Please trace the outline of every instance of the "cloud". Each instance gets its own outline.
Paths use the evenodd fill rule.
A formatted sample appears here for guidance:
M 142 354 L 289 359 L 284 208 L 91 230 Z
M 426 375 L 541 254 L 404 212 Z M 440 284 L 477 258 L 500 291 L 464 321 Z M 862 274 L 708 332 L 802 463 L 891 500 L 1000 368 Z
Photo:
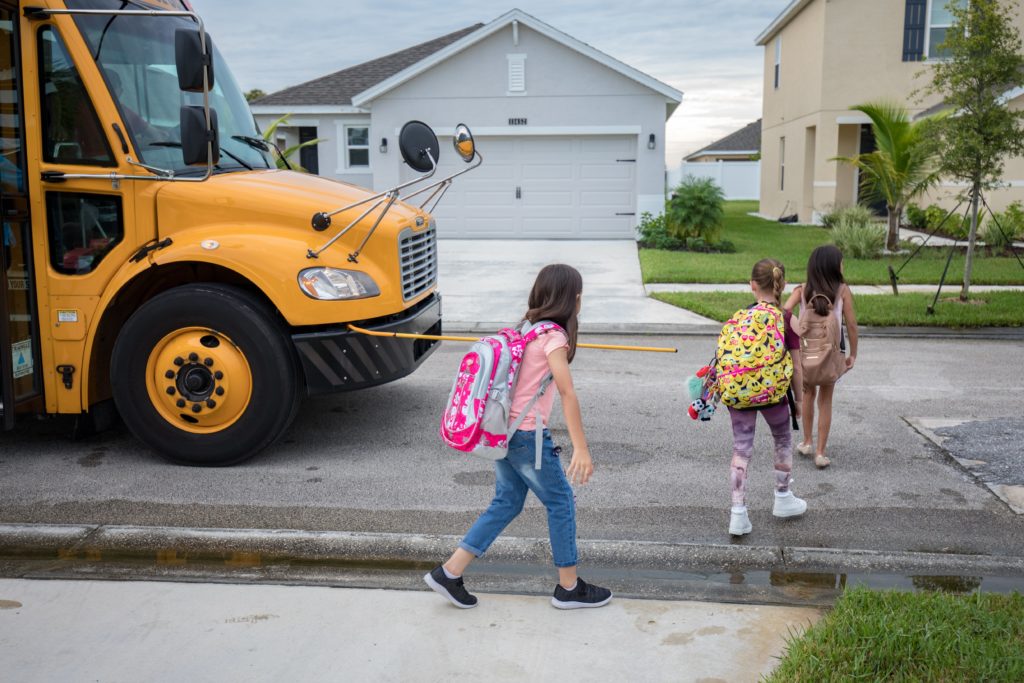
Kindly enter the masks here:
M 477 23 L 490 21 L 516 6 L 559 30 L 684 92 L 684 101 L 666 125 L 666 162 L 674 167 L 682 156 L 760 117 L 764 49 L 754 46 L 754 39 L 786 5 L 785 1 L 743 0 L 631 0 L 627 2 L 596 2 L 592 0 L 562 0 L 558 3 L 536 0 L 449 0 L 440 12 L 436 3 L 419 0 L 350 0 L 344 3 L 325 3 L 320 0 L 246 0 L 192 0 L 243 89 L 259 88 L 270 93 Z

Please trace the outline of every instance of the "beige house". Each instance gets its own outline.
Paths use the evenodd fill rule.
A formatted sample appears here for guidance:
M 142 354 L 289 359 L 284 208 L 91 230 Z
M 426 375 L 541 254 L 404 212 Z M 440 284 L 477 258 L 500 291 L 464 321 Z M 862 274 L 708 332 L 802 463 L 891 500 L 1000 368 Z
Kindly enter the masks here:
M 777 18 L 757 37 L 756 44 L 765 48 L 761 186 L 761 214 L 772 218 L 796 214 L 802 222 L 812 222 L 818 214 L 835 206 L 850 205 L 858 200 L 858 177 L 852 166 L 829 160 L 875 149 L 868 118 L 849 107 L 871 101 L 886 100 L 904 103 L 915 116 L 940 102 L 935 97 L 918 103 L 913 93 L 930 83 L 928 60 L 943 58 L 938 49 L 951 22 L 945 0 L 792 0 Z M 998 211 L 1014 200 L 1024 200 L 1024 158 L 1013 158 L 1006 163 L 1003 188 L 989 194 L 989 203 Z M 962 187 L 948 181 L 917 203 L 939 203 L 950 209 Z M 1024 88 L 1005 93 L 1010 107 L 1024 109 Z M 1016 24 L 1024 34 L 1024 13 L 1018 9 Z M 1014 0 L 1020 9 L 1023 0 Z
M 761 148 L 762 121 L 759 119 L 685 157 L 682 161 L 692 163 L 756 161 L 759 157 Z

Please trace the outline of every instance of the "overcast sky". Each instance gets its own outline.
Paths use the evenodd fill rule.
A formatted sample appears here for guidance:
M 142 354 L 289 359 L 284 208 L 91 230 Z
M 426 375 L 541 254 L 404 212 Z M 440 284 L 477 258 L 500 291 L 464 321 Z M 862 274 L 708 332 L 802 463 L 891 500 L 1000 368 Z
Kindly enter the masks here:
M 243 89 L 257 88 L 270 92 L 393 52 L 478 22 L 487 23 L 516 6 L 550 25 L 684 92 L 683 102 L 667 123 L 667 163 L 672 167 L 685 155 L 761 117 L 763 48 L 754 47 L 754 39 L 787 4 L 789 0 L 633 0 L 614 2 L 595 0 L 449 0 L 443 3 L 417 0 L 347 0 L 343 3 L 317 0 L 192 0 L 193 8 L 203 16 L 208 29 Z

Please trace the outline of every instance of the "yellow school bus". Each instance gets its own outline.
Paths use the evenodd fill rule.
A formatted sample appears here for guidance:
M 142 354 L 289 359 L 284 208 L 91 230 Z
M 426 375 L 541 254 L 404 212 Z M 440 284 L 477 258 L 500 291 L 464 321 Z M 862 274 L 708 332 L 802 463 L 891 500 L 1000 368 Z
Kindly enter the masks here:
M 268 446 L 288 427 L 304 396 L 375 386 L 410 374 L 434 348 L 433 342 L 363 336 L 349 328 L 439 334 L 441 330 L 434 223 L 424 205 L 441 197 L 452 177 L 435 181 L 437 139 L 426 125 L 411 121 L 399 139 L 404 160 L 423 176 L 381 193 L 278 167 L 272 148 L 261 138 L 242 93 L 187 0 L 40 0 L 17 3 L 0 0 L 0 203 L 3 237 L 0 258 L 0 421 L 9 429 L 20 414 L 72 414 L 101 423 L 116 412 L 139 439 L 173 462 L 203 465 L 237 464 Z M 467 162 L 481 163 L 467 128 L 457 129 L 456 149 Z

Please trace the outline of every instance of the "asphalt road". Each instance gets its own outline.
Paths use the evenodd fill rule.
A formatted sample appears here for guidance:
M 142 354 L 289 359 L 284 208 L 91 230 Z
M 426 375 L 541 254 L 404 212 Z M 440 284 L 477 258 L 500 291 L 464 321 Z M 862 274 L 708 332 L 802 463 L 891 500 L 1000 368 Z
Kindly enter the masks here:
M 220 470 L 166 465 L 122 428 L 80 441 L 69 440 L 66 420 L 31 421 L 0 437 L 0 521 L 436 533 L 461 534 L 490 500 L 494 480 L 490 464 L 447 450 L 437 438 L 437 422 L 463 346 L 447 342 L 410 378 L 375 389 L 308 400 L 285 439 L 247 464 Z M 859 364 L 839 385 L 830 451 L 833 467 L 822 471 L 796 456 L 793 491 L 808 500 L 810 510 L 802 519 L 777 521 L 771 517 L 772 467 L 767 431 L 761 422 L 748 485 L 753 532 L 739 544 L 990 554 L 1024 556 L 1024 522 L 969 473 L 909 426 L 904 419 L 925 417 L 988 420 L 1019 417 L 1024 377 L 1020 342 L 874 338 L 862 340 Z M 693 423 L 686 415 L 685 378 L 713 353 L 712 337 L 598 337 L 586 339 L 607 343 L 680 346 L 678 355 L 581 350 L 573 367 L 597 471 L 591 483 L 577 490 L 580 538 L 727 543 L 731 433 L 727 416 L 721 413 L 710 423 Z M 516 536 L 546 537 L 544 511 L 532 498 L 526 511 L 505 533 Z M 552 427 L 557 441 L 569 444 L 558 408 Z M 1005 444 L 1017 460 L 1024 459 L 1020 441 Z

